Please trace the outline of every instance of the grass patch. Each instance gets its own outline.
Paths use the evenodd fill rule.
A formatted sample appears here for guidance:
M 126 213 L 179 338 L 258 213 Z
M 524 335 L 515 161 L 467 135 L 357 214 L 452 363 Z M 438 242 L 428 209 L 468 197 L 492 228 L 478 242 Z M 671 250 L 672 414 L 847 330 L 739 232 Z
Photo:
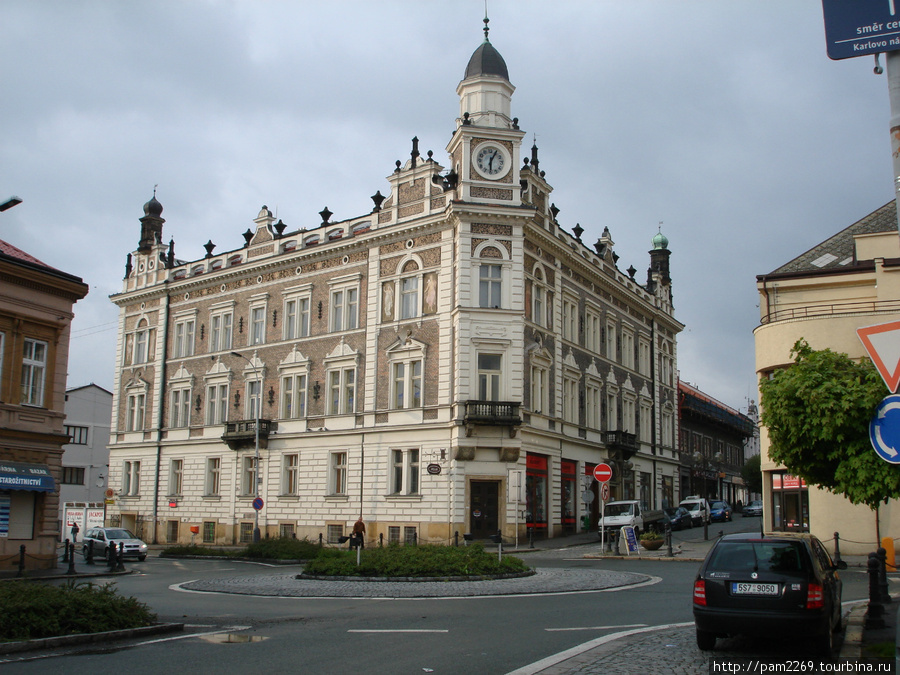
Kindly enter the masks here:
M 495 554 L 486 552 L 480 543 L 464 547 L 454 547 L 439 545 L 403 546 L 392 544 L 386 547 L 365 549 L 361 552 L 360 563 L 357 567 L 356 552 L 342 549 L 322 549 L 318 556 L 307 563 L 303 574 L 330 576 L 417 577 L 477 576 L 520 573 L 530 571 L 521 559 L 506 555 L 500 561 Z
M 35 582 L 7 581 L 0 584 L 0 641 L 26 640 L 85 633 L 92 633 L 148 626 L 156 622 L 156 617 L 145 604 L 132 597 L 125 597 L 118 594 L 111 584 L 100 585 L 70 582 L 61 586 L 53 586 Z
M 887 642 L 877 643 L 869 645 L 865 645 L 864 648 L 867 656 L 883 659 L 895 659 L 895 643 L 891 641 Z

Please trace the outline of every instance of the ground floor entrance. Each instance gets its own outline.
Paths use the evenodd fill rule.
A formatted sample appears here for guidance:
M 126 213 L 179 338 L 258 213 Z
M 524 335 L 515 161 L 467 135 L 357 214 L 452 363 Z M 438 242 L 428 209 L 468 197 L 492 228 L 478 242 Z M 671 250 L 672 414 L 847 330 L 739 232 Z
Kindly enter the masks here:
M 484 539 L 497 534 L 499 527 L 499 504 L 500 482 L 495 480 L 471 480 L 470 488 L 469 531 L 475 539 Z

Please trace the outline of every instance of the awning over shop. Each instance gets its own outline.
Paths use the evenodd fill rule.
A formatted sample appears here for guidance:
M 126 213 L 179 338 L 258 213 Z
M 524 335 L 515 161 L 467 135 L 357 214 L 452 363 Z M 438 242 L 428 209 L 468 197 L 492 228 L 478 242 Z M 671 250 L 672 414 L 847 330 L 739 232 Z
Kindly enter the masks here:
M 18 490 L 51 492 L 55 490 L 55 482 L 47 465 L 4 461 L 0 459 L 0 490 Z

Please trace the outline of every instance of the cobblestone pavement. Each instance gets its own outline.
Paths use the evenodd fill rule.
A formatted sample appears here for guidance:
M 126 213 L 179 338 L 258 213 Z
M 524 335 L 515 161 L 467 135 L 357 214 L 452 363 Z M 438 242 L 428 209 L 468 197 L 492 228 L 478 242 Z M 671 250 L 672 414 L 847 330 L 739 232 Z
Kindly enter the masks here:
M 270 596 L 321 598 L 417 598 L 462 597 L 601 591 L 657 582 L 658 578 L 636 573 L 581 569 L 546 569 L 540 569 L 532 576 L 509 579 L 474 581 L 379 581 L 363 580 L 357 581 L 307 580 L 295 578 L 297 572 L 200 580 L 183 583 L 176 586 L 180 590 Z

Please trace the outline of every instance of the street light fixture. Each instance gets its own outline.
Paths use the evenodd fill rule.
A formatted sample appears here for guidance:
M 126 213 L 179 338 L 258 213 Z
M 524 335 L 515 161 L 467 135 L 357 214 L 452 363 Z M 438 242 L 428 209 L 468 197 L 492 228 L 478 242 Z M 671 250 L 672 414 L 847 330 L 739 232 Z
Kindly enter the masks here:
M 259 485 L 261 480 L 260 467 L 259 442 L 260 413 L 262 390 L 262 382 L 259 371 L 258 366 L 246 356 L 237 352 L 231 352 L 231 355 L 244 359 L 254 371 L 255 378 L 259 385 L 259 389 L 254 407 L 255 411 L 255 460 L 254 483 L 254 501 L 259 500 Z M 257 543 L 261 540 L 259 524 L 259 511 L 254 504 L 254 513 L 255 521 L 253 535 L 253 543 Z
M 5 211 L 23 202 L 18 196 L 11 196 L 9 199 L 2 203 L 0 203 L 0 212 Z

